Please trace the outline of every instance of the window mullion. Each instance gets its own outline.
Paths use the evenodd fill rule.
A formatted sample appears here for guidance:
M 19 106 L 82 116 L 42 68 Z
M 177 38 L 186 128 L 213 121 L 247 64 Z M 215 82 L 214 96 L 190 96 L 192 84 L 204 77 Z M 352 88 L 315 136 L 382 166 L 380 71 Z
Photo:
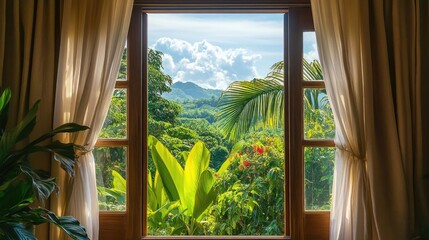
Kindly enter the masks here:
M 335 144 L 333 139 L 304 139 L 302 142 L 303 147 L 335 147 Z
M 111 147 L 124 146 L 128 146 L 129 142 L 127 139 L 99 139 L 96 144 L 95 146 L 98 147 Z
M 322 81 L 316 80 L 318 81 L 302 81 L 302 84 L 303 88 L 325 88 L 325 83 L 326 82 Z

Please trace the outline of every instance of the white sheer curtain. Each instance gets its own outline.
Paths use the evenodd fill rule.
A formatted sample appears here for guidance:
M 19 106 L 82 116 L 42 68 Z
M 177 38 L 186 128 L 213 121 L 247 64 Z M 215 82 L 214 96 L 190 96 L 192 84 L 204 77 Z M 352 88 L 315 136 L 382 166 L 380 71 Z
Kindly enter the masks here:
M 62 141 L 69 141 L 84 145 L 89 151 L 93 148 L 107 113 L 113 92 L 123 48 L 125 44 L 133 4 L 133 0 L 64 0 L 62 18 L 60 47 L 54 121 L 54 127 L 70 121 L 89 126 L 91 130 L 77 134 L 60 136 Z M 57 165 L 53 167 L 52 172 L 57 175 L 61 190 L 60 195 L 54 201 L 51 208 L 62 215 L 73 215 L 84 225 L 91 239 L 98 239 L 98 202 L 96 184 L 94 160 L 92 152 L 80 156 L 75 172 L 75 176 L 72 182 L 67 181 Z M 51 239 L 59 239 L 58 231 L 51 229 Z
M 421 198 L 422 171 L 414 167 L 423 165 L 422 150 L 421 93 L 419 87 L 421 83 L 420 55 L 426 43 L 420 42 L 419 29 L 423 23 L 420 17 L 420 1 L 409 1 L 389 0 L 385 1 L 339 0 L 312 0 L 312 8 L 317 38 L 328 94 L 334 111 L 336 127 L 336 137 L 335 141 L 337 148 L 334 174 L 333 205 L 331 212 L 331 239 L 410 239 L 419 232 L 416 213 L 427 210 L 427 199 Z M 423 14 L 429 14 L 426 8 Z

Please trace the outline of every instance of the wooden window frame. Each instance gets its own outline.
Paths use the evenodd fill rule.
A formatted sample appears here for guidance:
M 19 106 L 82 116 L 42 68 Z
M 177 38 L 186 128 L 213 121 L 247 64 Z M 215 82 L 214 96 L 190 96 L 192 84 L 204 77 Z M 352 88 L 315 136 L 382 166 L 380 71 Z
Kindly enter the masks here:
M 314 140 L 304 139 L 303 126 L 303 88 L 325 88 L 323 81 L 304 82 L 302 73 L 303 39 L 303 31 L 314 31 L 309 0 L 250 0 L 246 1 L 238 0 L 216 0 L 201 4 L 205 1 L 187 0 L 135 0 L 131 20 L 128 36 L 127 81 L 117 81 L 117 88 L 127 88 L 127 104 L 128 108 L 127 127 L 133 131 L 128 131 L 127 140 L 99 140 L 99 146 L 107 146 L 127 144 L 127 208 L 125 212 L 100 212 L 100 239 L 258 239 L 329 239 L 329 211 L 305 211 L 304 204 L 304 168 L 303 153 L 304 147 L 333 147 L 333 140 Z M 147 16 L 146 12 L 179 12 L 183 13 L 188 12 L 210 13 L 217 12 L 284 12 L 287 8 L 287 15 L 284 24 L 284 57 L 286 66 L 285 79 L 285 98 L 288 102 L 284 106 L 288 117 L 285 120 L 285 157 L 285 187 L 285 236 L 175 236 L 167 237 L 147 236 L 146 216 L 147 182 L 147 136 L 147 64 Z

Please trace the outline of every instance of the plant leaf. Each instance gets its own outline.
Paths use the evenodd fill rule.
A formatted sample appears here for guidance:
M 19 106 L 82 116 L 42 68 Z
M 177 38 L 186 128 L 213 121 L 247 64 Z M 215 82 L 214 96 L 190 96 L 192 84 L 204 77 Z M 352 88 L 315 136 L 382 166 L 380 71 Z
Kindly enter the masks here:
M 26 211 L 22 211 L 17 219 L 19 221 L 24 221 L 24 219 L 31 223 L 38 224 L 48 222 L 50 222 L 56 225 L 63 230 L 72 238 L 76 240 L 89 240 L 86 232 L 83 226 L 74 218 L 70 216 L 58 217 L 52 212 L 48 210 L 43 208 L 39 208 L 33 209 L 27 208 Z
M 36 237 L 30 232 L 21 224 L 15 223 L 3 223 L 0 227 L 0 235 L 1 239 L 10 240 L 36 240 Z
M 164 145 L 161 142 L 157 141 L 155 137 L 149 135 L 149 142 L 152 142 L 151 146 L 151 155 L 157 169 L 160 175 L 168 197 L 169 197 L 170 201 L 174 201 L 181 200 L 183 203 L 183 169 L 177 161 Z
M 223 175 L 236 157 L 235 157 L 237 153 L 239 153 L 243 149 L 245 142 L 242 140 L 235 144 L 231 150 L 229 157 L 226 159 L 217 172 L 217 173 L 219 176 Z
M 76 158 L 75 149 L 80 147 L 76 145 L 71 143 L 62 143 L 58 141 L 54 141 L 46 147 L 49 151 L 54 153 L 54 159 L 59 162 L 61 166 L 70 176 L 74 176 L 74 166 L 76 162 Z
M 32 180 L 21 175 L 20 175 L 0 185 L 0 217 L 7 217 L 7 215 L 11 215 L 23 209 L 34 201 L 33 191 Z
M 70 133 L 82 131 L 89 129 L 89 127 L 74 123 L 66 123 L 56 128 L 52 131 L 43 135 L 32 142 L 28 145 L 35 145 L 46 140 L 51 138 L 56 135 L 60 133 Z
M 164 187 L 162 181 L 161 177 L 158 171 L 156 171 L 155 174 L 154 184 L 154 188 L 156 196 L 158 202 L 158 206 L 162 206 L 166 204 L 168 201 Z
M 58 188 L 55 182 L 55 178 L 42 178 L 41 175 L 33 170 L 29 164 L 22 164 L 24 165 L 20 165 L 20 167 L 21 171 L 29 177 L 32 181 L 33 192 L 36 197 L 37 200 L 44 206 L 44 202 L 50 195 L 54 190 L 58 190 Z
M 192 216 L 196 219 L 200 218 L 199 217 L 208 207 L 216 198 L 217 194 L 213 187 L 215 180 L 214 176 L 213 175 L 209 170 L 205 170 L 201 175 L 199 180 L 198 183 L 198 187 L 196 192 L 194 202 L 195 200 Z
M 43 218 L 52 223 L 53 223 L 63 230 L 72 238 L 76 240 L 89 240 L 89 238 L 86 232 L 84 227 L 74 218 L 70 216 L 57 217 L 54 213 L 44 209 L 45 213 L 41 215 Z
M 112 169 L 113 183 L 113 187 L 116 189 L 125 193 L 126 191 L 126 181 L 117 171 L 113 170 Z
M 255 79 L 252 81 L 237 81 L 232 83 L 222 94 L 218 104 L 219 112 L 217 116 L 219 126 L 224 134 L 229 138 L 234 140 L 239 138 L 243 134 L 250 130 L 250 128 L 268 127 L 273 128 L 282 126 L 284 121 L 284 111 L 283 82 L 276 80 Z
M 11 90 L 8 88 L 6 88 L 0 97 L 0 136 L 2 136 L 7 124 L 8 118 L 8 114 L 9 104 L 11 97 Z
M 12 161 L 8 157 L 15 144 L 21 140 L 29 135 L 34 128 L 36 121 L 36 113 L 39 105 L 39 101 L 37 101 L 30 110 L 24 118 L 15 128 L 10 130 L 6 130 L 1 137 L 0 142 L 0 168 L 2 168 L 4 164 L 8 165 L 7 161 Z
M 184 180 L 183 184 L 184 186 L 183 190 L 184 200 L 182 203 L 188 211 L 188 215 L 193 215 L 192 211 L 194 208 L 196 194 L 198 187 L 200 177 L 203 171 L 204 171 L 208 168 L 210 160 L 210 152 L 201 141 L 197 141 L 189 153 L 188 157 L 185 164 L 184 175 Z
M 157 209 L 157 198 L 154 191 L 152 187 L 148 185 L 148 194 L 147 198 L 148 202 L 148 208 L 153 211 L 156 211 Z

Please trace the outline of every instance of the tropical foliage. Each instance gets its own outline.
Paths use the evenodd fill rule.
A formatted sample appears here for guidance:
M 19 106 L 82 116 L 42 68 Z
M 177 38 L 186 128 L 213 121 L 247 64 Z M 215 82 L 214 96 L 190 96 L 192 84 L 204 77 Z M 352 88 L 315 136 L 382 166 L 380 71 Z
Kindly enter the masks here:
M 99 195 L 100 201 L 99 199 L 101 209 L 107 209 L 115 211 L 125 211 L 126 200 L 125 195 L 126 197 L 126 180 L 122 177 L 120 173 L 114 170 L 111 170 L 113 180 L 112 181 L 112 187 L 108 188 L 109 187 L 98 186 L 97 188 Z
M 219 100 L 219 109 L 218 120 L 219 126 L 224 134 L 232 139 L 238 139 L 251 129 L 257 130 L 258 129 L 275 128 L 282 127 L 284 122 L 284 88 L 283 84 L 284 80 L 284 62 L 281 61 L 274 64 L 271 68 L 271 72 L 263 79 L 255 79 L 251 81 L 237 81 L 232 83 L 222 94 Z M 305 103 L 307 107 L 318 109 L 322 107 L 329 108 L 329 104 L 326 95 L 326 91 L 322 91 L 310 89 L 305 92 Z M 317 60 L 310 63 L 303 59 L 304 79 L 308 81 L 317 80 L 323 80 L 320 64 Z M 318 97 L 324 95 L 322 100 Z M 319 107 L 319 101 L 323 105 Z
M 207 209 L 215 200 L 218 193 L 214 187 L 216 177 L 223 175 L 231 161 L 226 161 L 216 174 L 209 169 L 210 153 L 202 142 L 197 142 L 192 148 L 190 152 L 181 153 L 185 163 L 184 169 L 177 160 L 164 145 L 153 136 L 149 136 L 149 149 L 156 168 L 154 179 L 149 173 L 148 188 L 148 206 L 149 212 L 148 217 L 153 228 L 157 227 L 164 224 L 166 215 L 174 210 L 177 212 L 175 218 L 175 225 L 166 226 L 170 229 L 171 234 L 184 234 L 191 235 L 204 233 L 204 228 L 201 221 Z M 159 222 L 154 222 L 153 217 L 157 218 Z M 236 151 L 240 147 L 235 147 Z M 163 231 L 167 230 L 164 227 Z
M 284 231 L 284 187 L 285 181 L 284 170 L 285 164 L 283 127 L 284 111 L 283 61 L 274 64 L 269 74 L 263 79 L 233 82 L 218 100 L 212 96 L 201 99 L 186 97 L 181 99 L 178 93 L 173 101 L 165 98 L 171 90 L 171 77 L 163 73 L 161 52 L 149 49 L 148 129 L 149 133 L 148 180 L 148 235 L 282 235 Z M 329 148 L 305 148 L 304 153 L 305 159 L 305 200 L 307 209 L 330 209 L 330 188 L 332 181 L 333 150 Z M 95 149 L 98 155 L 97 174 L 103 180 L 104 188 L 99 188 L 100 207 L 109 210 L 125 210 L 125 198 L 115 194 L 120 192 L 114 182 L 121 178 L 125 185 L 126 149 L 114 147 Z M 334 134 L 333 116 L 324 89 L 306 89 L 304 93 L 304 126 L 305 136 L 309 138 L 331 138 Z M 123 99 L 118 89 L 113 98 L 111 109 L 106 120 L 111 125 L 106 125 L 102 132 L 118 137 L 113 130 L 121 125 L 115 121 L 126 116 L 124 110 L 121 106 Z M 321 72 L 320 65 L 317 61 L 309 63 L 304 60 L 304 79 L 309 80 L 323 79 Z M 245 143 L 237 140 L 245 138 Z
M 52 223 L 60 228 L 67 234 L 74 239 L 89 239 L 84 229 L 76 219 L 70 216 L 57 216 L 52 212 L 38 205 L 37 203 L 43 204 L 53 191 L 58 191 L 58 187 L 55 182 L 55 178 L 51 178 L 47 172 L 38 169 L 36 170 L 32 168 L 29 162 L 29 157 L 41 152 L 54 153 L 54 159 L 58 161 L 63 169 L 72 177 L 74 173 L 73 167 L 76 161 L 76 151 L 82 150 L 82 147 L 71 143 L 64 143 L 57 141 L 53 141 L 47 144 L 42 143 L 60 133 L 71 133 L 86 130 L 87 127 L 71 123 L 60 126 L 52 131 L 45 134 L 27 144 L 21 144 L 23 140 L 27 138 L 33 130 L 36 124 L 36 113 L 39 105 L 39 101 L 32 107 L 20 123 L 14 128 L 6 129 L 8 117 L 8 110 L 11 97 L 11 90 L 5 89 L 0 98 L 0 211 L 0 239 L 36 239 L 28 227 L 44 223 Z
M 212 234 L 219 235 L 281 235 L 284 231 L 284 150 L 282 133 L 278 132 L 255 132 L 248 135 L 241 151 L 236 154 L 234 160 L 226 173 L 218 177 L 215 185 L 220 193 L 216 202 L 211 206 L 208 220 Z

